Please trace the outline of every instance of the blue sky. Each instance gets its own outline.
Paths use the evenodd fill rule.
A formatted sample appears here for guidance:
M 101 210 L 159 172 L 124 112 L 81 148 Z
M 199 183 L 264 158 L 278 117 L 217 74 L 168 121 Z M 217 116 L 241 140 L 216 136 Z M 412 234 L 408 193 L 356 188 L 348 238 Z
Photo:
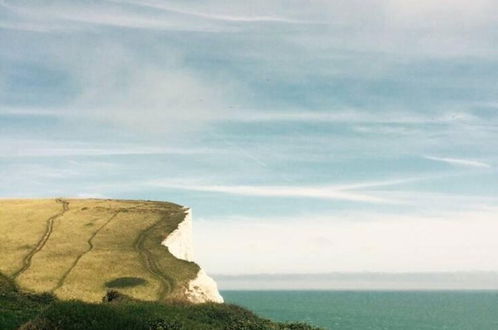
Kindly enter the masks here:
M 0 197 L 103 197 L 166 200 L 193 207 L 198 257 L 211 273 L 370 271 L 441 271 L 498 270 L 498 262 L 493 254 L 498 248 L 493 235 L 498 229 L 497 143 L 498 135 L 498 5 L 491 0 L 419 1 L 374 0 L 352 1 L 173 1 L 146 0 L 110 1 L 0 1 Z

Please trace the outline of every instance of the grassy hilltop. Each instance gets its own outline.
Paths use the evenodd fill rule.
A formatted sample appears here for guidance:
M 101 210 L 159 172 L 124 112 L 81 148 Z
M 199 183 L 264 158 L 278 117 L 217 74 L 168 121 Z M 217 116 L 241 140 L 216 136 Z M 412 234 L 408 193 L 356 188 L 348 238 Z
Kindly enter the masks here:
M 314 329 L 306 324 L 282 324 L 263 319 L 240 307 L 227 304 L 208 303 L 195 305 L 185 302 L 184 290 L 190 280 L 196 277 L 200 267 L 194 263 L 175 258 L 161 243 L 178 225 L 185 217 L 185 209 L 178 205 L 162 202 L 138 201 L 57 199 L 59 200 L 0 200 L 0 326 L 2 330 L 18 329 L 27 330 L 101 330 L 232 329 Z
M 175 230 L 185 215 L 185 210 L 179 205 L 162 202 L 102 200 L 61 200 L 0 200 L 0 231 L 2 235 L 0 242 L 0 272 L 15 280 L 21 289 L 35 293 L 49 292 L 61 299 L 78 299 L 89 302 L 100 302 L 108 289 L 115 289 L 134 298 L 147 301 L 182 300 L 184 296 L 184 289 L 190 280 L 195 278 L 199 268 L 195 263 L 177 259 L 161 243 L 168 234 Z

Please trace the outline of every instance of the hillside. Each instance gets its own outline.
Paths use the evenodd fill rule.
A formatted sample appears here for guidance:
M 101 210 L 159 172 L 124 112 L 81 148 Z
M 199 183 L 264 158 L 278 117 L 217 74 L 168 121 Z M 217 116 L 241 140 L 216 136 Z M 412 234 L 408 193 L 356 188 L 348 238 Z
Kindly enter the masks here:
M 2 235 L 0 242 L 0 272 L 16 282 L 22 291 L 36 293 L 50 293 L 62 300 L 76 299 L 91 303 L 100 302 L 108 290 L 116 290 L 130 297 L 144 301 L 156 301 L 223 302 L 214 282 L 192 260 L 190 211 L 176 204 L 163 202 L 89 199 L 85 200 L 68 199 L 48 200 L 0 200 L 0 231 Z
M 0 231 L 2 235 L 0 242 L 0 329 L 46 330 L 99 329 L 105 330 L 116 329 L 156 330 L 177 329 L 314 329 L 306 324 L 274 322 L 261 318 L 249 311 L 234 305 L 223 304 L 215 284 L 192 259 L 191 215 L 189 210 L 173 203 L 144 201 L 106 200 L 47 199 L 43 200 L 0 200 Z
M 106 297 L 114 296 L 114 300 L 97 304 L 87 303 L 75 300 L 67 301 L 61 301 L 49 294 L 34 294 L 21 291 L 12 280 L 0 274 L 0 330 L 12 330 L 16 329 L 27 330 L 119 330 L 127 329 L 132 330 L 195 330 L 199 329 L 228 330 L 260 330 L 264 329 L 297 330 L 319 330 L 308 325 L 300 323 L 279 323 L 264 319 L 243 308 L 234 305 L 211 303 L 200 304 L 147 302 L 139 301 L 110 293 Z

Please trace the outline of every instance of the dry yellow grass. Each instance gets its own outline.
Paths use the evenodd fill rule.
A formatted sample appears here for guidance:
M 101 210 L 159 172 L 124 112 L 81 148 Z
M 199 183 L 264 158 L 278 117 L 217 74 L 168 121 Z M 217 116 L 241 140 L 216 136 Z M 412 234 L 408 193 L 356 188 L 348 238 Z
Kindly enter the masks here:
M 23 200 L 0 200 L 0 231 L 2 234 L 0 241 L 0 272 L 5 274 L 11 276 L 22 268 L 22 261 L 24 256 L 35 247 L 39 240 L 43 235 L 46 229 L 46 220 L 61 211 L 61 206 L 54 200 L 36 200 L 28 202 Z
M 0 230 L 3 234 L 0 243 L 0 271 L 15 279 L 23 289 L 35 292 L 51 292 L 62 299 L 79 299 L 91 302 L 100 301 L 108 289 L 106 283 L 116 280 L 124 282 L 117 290 L 134 297 L 143 300 L 156 300 L 181 299 L 183 291 L 189 280 L 194 279 L 199 268 L 195 263 L 177 259 L 169 253 L 168 249 L 160 244 L 164 237 L 175 229 L 184 216 L 183 207 L 170 203 L 141 201 L 99 200 L 0 200 Z M 135 282 L 127 281 L 131 277 Z

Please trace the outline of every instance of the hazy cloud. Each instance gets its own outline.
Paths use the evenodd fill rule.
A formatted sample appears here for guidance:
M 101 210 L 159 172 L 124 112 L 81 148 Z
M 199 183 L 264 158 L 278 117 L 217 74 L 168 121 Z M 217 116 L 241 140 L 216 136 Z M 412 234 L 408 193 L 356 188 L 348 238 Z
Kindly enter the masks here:
M 469 212 L 437 214 L 427 216 L 348 213 L 348 217 L 343 219 L 336 215 L 314 217 L 311 213 L 305 218 L 287 219 L 256 218 L 243 220 L 215 219 L 197 220 L 194 229 L 196 246 L 203 246 L 197 252 L 200 261 L 210 270 L 226 274 L 288 273 L 331 272 L 397 272 L 458 271 L 465 269 L 486 271 L 498 269 L 498 264 L 493 254 L 498 247 L 494 234 L 498 228 L 496 209 L 474 209 Z M 318 237 L 325 237 L 331 242 L 329 247 L 314 244 Z M 289 254 L 289 242 L 292 242 L 292 253 Z M 222 261 L 218 256 L 223 255 Z

